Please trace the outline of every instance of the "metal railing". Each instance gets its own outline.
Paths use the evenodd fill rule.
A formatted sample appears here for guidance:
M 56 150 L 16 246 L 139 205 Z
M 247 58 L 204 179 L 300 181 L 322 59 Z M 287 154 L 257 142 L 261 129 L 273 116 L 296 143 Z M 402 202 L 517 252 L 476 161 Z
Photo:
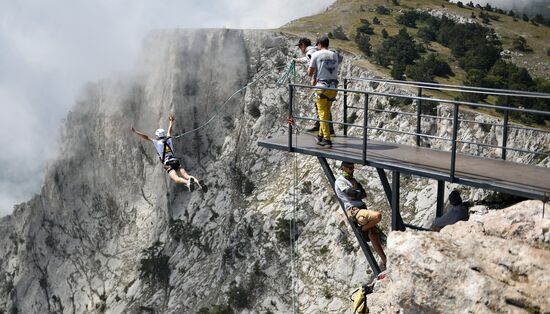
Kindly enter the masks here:
M 501 159 L 506 160 L 506 151 L 513 151 L 550 157 L 550 153 L 533 151 L 507 146 L 509 129 L 511 128 L 528 130 L 540 132 L 548 136 L 550 132 L 543 130 L 515 125 L 511 125 L 509 121 L 509 113 L 515 112 L 546 116 L 550 118 L 550 111 L 545 111 L 511 107 L 509 102 L 509 97 L 520 98 L 530 98 L 550 100 L 550 94 L 460 86 L 429 83 L 361 78 L 345 78 L 343 84 L 344 88 L 328 88 L 297 84 L 289 84 L 289 115 L 296 120 L 305 120 L 327 122 L 343 126 L 344 136 L 348 136 L 348 127 L 362 128 L 362 162 L 366 165 L 367 151 L 368 130 L 402 134 L 416 137 L 416 145 L 421 147 L 421 138 L 442 140 L 451 142 L 450 181 L 454 182 L 457 147 L 458 143 L 501 149 Z M 294 95 L 296 89 L 315 89 L 334 90 L 343 94 L 343 121 L 326 121 L 310 117 L 294 116 Z M 458 130 L 461 122 L 483 124 L 503 128 L 502 145 L 496 145 L 458 140 Z M 368 125 L 369 113 L 388 113 L 416 117 L 416 129 L 412 131 L 405 131 L 373 127 Z M 472 93 L 506 97 L 507 102 L 505 106 L 471 102 L 453 99 L 445 99 L 425 97 L 423 93 L 425 89 L 440 91 L 458 91 L 462 93 Z M 369 108 L 369 96 L 390 97 L 417 100 L 417 113 Z M 417 88 L 417 95 L 405 95 L 382 92 L 368 91 L 348 88 L 351 80 L 360 81 L 369 81 Z M 459 117 L 459 111 L 462 106 L 467 106 L 475 108 L 485 108 L 503 111 L 503 124 L 470 120 Z M 450 138 L 422 133 L 421 124 L 423 118 L 432 119 L 444 119 L 452 121 L 452 132 Z M 452 107 L 452 117 L 428 115 L 422 113 L 422 101 L 443 104 Z M 362 124 L 348 123 L 348 113 L 349 109 L 363 110 L 364 114 Z M 364 95 L 363 106 L 352 106 L 348 105 L 350 94 Z M 289 151 L 293 146 L 292 140 L 293 126 L 289 123 L 289 136 L 288 141 Z

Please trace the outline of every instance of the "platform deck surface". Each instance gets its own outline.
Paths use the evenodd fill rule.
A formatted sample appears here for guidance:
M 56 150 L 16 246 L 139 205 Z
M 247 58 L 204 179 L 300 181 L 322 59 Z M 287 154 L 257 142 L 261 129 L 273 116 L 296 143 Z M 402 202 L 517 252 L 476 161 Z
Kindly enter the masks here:
M 455 183 L 498 191 L 531 198 L 542 199 L 545 194 L 550 196 L 550 169 L 508 161 L 457 154 L 455 168 Z M 366 165 L 418 175 L 434 179 L 450 181 L 451 153 L 432 149 L 400 144 L 382 142 L 369 140 L 367 144 Z M 362 154 L 363 142 L 362 138 L 350 137 L 333 137 L 333 148 L 325 148 L 317 145 L 315 137 L 309 134 L 301 134 L 293 138 L 293 152 L 339 160 L 343 160 L 361 164 L 363 159 Z M 274 149 L 288 151 L 288 136 L 278 136 L 257 141 L 259 146 Z

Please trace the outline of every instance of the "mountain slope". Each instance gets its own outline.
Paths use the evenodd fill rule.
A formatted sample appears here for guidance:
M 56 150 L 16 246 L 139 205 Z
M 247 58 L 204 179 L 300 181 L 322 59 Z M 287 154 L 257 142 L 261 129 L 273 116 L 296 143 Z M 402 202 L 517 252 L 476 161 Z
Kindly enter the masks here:
M 482 23 L 479 15 L 483 11 L 479 8 L 471 8 L 467 6 L 460 8 L 455 3 L 439 0 L 399 0 L 400 5 L 394 5 L 392 1 L 380 0 L 367 1 L 355 0 L 339 0 L 324 12 L 317 15 L 302 18 L 292 21 L 279 29 L 290 34 L 307 36 L 313 39 L 320 34 L 332 31 L 338 26 L 342 26 L 350 41 L 334 39 L 331 45 L 361 56 L 361 53 L 353 39 L 362 18 L 371 21 L 377 16 L 381 24 L 373 24 L 374 33 L 371 37 L 371 44 L 376 48 L 382 40 L 382 29 L 386 29 L 390 35 L 394 35 L 404 26 L 397 23 L 395 18 L 402 12 L 411 9 L 438 12 L 468 19 L 474 14 L 476 18 L 471 21 Z M 550 57 L 548 53 L 550 38 L 550 27 L 539 25 L 524 21 L 520 18 L 516 18 L 494 12 L 489 12 L 491 16 L 495 16 L 498 20 L 491 20 L 487 27 L 493 28 L 500 38 L 504 49 L 513 50 L 513 40 L 518 36 L 523 36 L 533 51 L 527 52 L 515 52 L 510 60 L 519 66 L 526 67 L 533 76 L 545 79 L 550 79 Z M 431 42 L 429 48 L 441 54 L 445 59 L 449 60 L 456 77 L 446 78 L 438 78 L 438 82 L 455 84 L 461 83 L 465 75 L 452 56 L 449 49 L 438 44 Z M 356 64 L 380 75 L 389 77 L 389 70 L 379 66 L 372 62 L 358 62 Z M 391 11 L 388 15 L 376 13 L 376 7 L 384 6 Z M 415 34 L 418 30 L 414 28 L 408 28 L 409 32 Z
M 289 313 L 293 306 L 292 277 L 295 281 L 295 305 L 300 313 L 324 313 L 345 312 L 349 307 L 348 292 L 368 280 L 372 273 L 339 211 L 337 202 L 315 158 L 291 155 L 258 147 L 256 140 L 287 133 L 288 91 L 275 85 L 286 64 L 296 53 L 294 45 L 297 38 L 277 31 L 177 30 L 154 32 L 145 40 L 142 58 L 131 73 L 89 85 L 66 118 L 60 139 L 62 145 L 57 159 L 48 170 L 41 194 L 17 207 L 13 214 L 0 220 L 0 310 L 4 312 L 35 313 L 198 313 L 215 313 L 230 308 L 239 313 Z M 160 166 L 152 145 L 141 140 L 130 132 L 131 125 L 148 133 L 160 126 L 166 127 L 169 112 L 176 116 L 176 134 L 188 131 L 213 118 L 212 123 L 177 140 L 175 149 L 189 172 L 205 179 L 209 186 L 208 193 L 186 192 L 185 188 L 174 186 Z M 405 176 L 402 182 L 404 219 L 428 227 L 434 215 L 434 182 Z M 374 170 L 364 167 L 355 175 L 368 186 L 369 206 L 383 211 L 383 226 L 387 229 L 390 215 L 384 193 Z M 461 140 L 497 141 L 498 129 L 466 129 L 458 135 Z M 531 131 L 513 131 L 509 145 L 548 146 L 550 139 L 541 142 Z M 369 125 L 385 125 L 394 129 L 406 129 L 413 122 L 387 115 L 369 117 Z M 354 65 L 358 57 L 346 53 L 340 76 L 367 76 L 372 74 Z M 296 112 L 308 116 L 315 115 L 308 92 L 296 93 Z M 353 88 L 405 94 L 415 94 L 389 85 L 358 82 Z M 426 121 L 424 127 L 442 136 L 450 136 L 450 126 Z M 289 223 L 296 221 L 297 255 L 291 255 L 289 244 Z M 412 143 L 410 136 L 374 134 L 369 135 L 381 140 Z M 373 106 L 397 110 L 397 106 L 386 99 L 374 99 Z M 463 196 L 481 199 L 488 192 L 468 189 Z M 228 97 L 250 81 L 255 83 L 225 104 Z M 335 119 L 341 119 L 341 99 L 337 100 L 333 111 Z M 298 67 L 297 82 L 306 83 L 305 68 Z M 442 106 L 437 109 L 439 114 L 449 116 L 451 112 Z M 530 161 L 548 167 L 549 159 Z M 433 143 L 434 148 L 448 149 L 448 144 Z M 510 159 L 521 160 L 522 156 L 510 153 Z M 492 117 L 480 117 L 484 120 L 494 122 Z M 477 152 L 484 156 L 495 152 Z M 300 130 L 310 125 L 299 124 Z

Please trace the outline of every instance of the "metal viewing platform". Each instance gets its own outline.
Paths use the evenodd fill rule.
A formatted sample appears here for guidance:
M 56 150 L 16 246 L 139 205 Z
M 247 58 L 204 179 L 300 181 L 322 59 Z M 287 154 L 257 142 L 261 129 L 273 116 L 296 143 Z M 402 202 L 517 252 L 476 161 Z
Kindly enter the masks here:
M 550 158 L 550 146 L 537 150 L 527 147 L 510 147 L 507 142 L 512 129 L 528 131 L 536 135 L 543 143 L 550 138 L 550 131 L 510 123 L 510 118 L 532 116 L 544 123 L 545 119 L 550 119 L 550 94 L 403 81 L 356 78 L 346 78 L 342 89 L 334 88 L 343 98 L 343 121 L 326 121 L 343 127 L 343 136 L 334 136 L 332 149 L 316 145 L 316 137 L 309 134 L 297 134 L 293 124 L 289 123 L 287 134 L 259 140 L 258 145 L 262 147 L 309 155 L 317 157 L 329 181 L 334 189 L 334 175 L 326 159 L 346 161 L 376 168 L 392 211 L 392 230 L 419 229 L 423 228 L 404 223 L 400 214 L 400 173 L 409 174 L 437 180 L 437 193 L 436 216 L 442 215 L 445 182 L 502 192 L 527 198 L 546 201 L 550 191 L 550 168 L 515 162 L 506 159 L 509 152 L 524 154 L 540 161 Z M 500 145 L 459 140 L 461 124 L 472 124 L 484 128 L 501 128 Z M 289 83 L 289 115 L 292 121 L 315 121 L 319 119 L 295 115 L 301 108 L 295 108 L 297 91 L 303 91 L 302 98 L 306 98 L 316 87 Z M 405 116 L 417 123 L 410 124 L 410 129 L 391 129 L 369 125 L 369 120 L 380 114 L 388 114 L 392 117 Z M 429 130 L 422 130 L 422 120 L 445 120 L 453 127 L 449 137 L 440 136 Z M 379 84 L 395 85 L 415 90 L 408 95 L 348 88 L 351 84 L 368 85 L 375 90 Z M 350 224 L 375 274 L 381 271 L 356 225 L 349 220 Z M 379 141 L 374 138 L 384 132 L 413 137 L 415 145 Z M 466 112 L 470 115 L 480 115 L 478 108 L 500 112 L 502 116 L 493 118 L 502 122 L 483 122 L 466 118 Z M 397 103 L 407 103 L 406 106 L 391 106 L 394 110 L 381 109 L 369 104 L 373 97 L 388 98 Z M 481 157 L 468 154 L 467 147 L 487 148 L 499 152 L 499 156 Z M 464 98 L 483 99 L 492 96 L 501 105 L 457 100 L 457 94 Z M 430 98 L 422 95 L 427 89 L 439 94 L 452 93 L 453 99 Z M 431 148 L 433 143 L 450 143 L 450 150 L 446 151 Z M 446 107 L 449 116 L 438 115 L 434 107 Z M 520 104 L 534 104 L 547 110 L 526 109 Z M 347 136 L 350 128 L 360 129 L 354 136 Z M 416 111 L 406 112 L 402 107 L 414 107 Z M 390 170 L 392 180 L 391 185 L 385 172 Z M 349 105 L 350 95 L 354 98 L 355 105 Z M 339 109 L 333 104 L 332 113 Z M 353 124 L 357 120 L 361 120 L 360 124 Z M 350 110 L 356 110 L 350 115 Z M 309 101 L 308 106 L 314 105 Z

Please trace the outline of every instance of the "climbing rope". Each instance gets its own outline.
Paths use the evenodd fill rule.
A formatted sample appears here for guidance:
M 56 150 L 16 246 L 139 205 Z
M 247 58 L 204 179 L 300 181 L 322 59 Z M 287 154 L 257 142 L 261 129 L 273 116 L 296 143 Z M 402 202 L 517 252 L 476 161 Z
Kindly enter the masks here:
M 267 71 L 261 75 L 233 93 L 230 97 L 225 100 L 213 116 L 207 121 L 201 125 L 195 128 L 185 132 L 172 137 L 173 139 L 177 139 L 188 134 L 198 131 L 202 129 L 212 122 L 219 114 L 231 99 L 236 95 L 256 83 L 261 79 L 270 73 L 272 71 Z M 291 62 L 286 66 L 287 68 L 281 77 L 277 81 L 276 85 L 280 88 L 279 83 L 280 81 L 282 85 L 289 77 L 289 73 L 295 73 L 294 62 Z M 276 70 L 282 67 L 275 67 Z
M 297 186 L 298 178 L 297 180 L 298 164 L 298 154 L 294 154 L 295 156 L 294 160 L 293 179 L 293 204 L 292 208 L 289 232 L 290 232 L 290 241 L 291 277 L 291 281 L 292 313 L 297 313 L 297 303 L 296 288 L 297 278 L 295 261 L 297 248 L 296 247 L 296 214 L 297 200 L 296 196 L 297 190 Z M 293 117 L 289 116 L 287 120 L 288 124 L 290 124 L 296 127 Z M 296 130 L 295 135 L 295 141 L 297 141 L 298 132 Z

